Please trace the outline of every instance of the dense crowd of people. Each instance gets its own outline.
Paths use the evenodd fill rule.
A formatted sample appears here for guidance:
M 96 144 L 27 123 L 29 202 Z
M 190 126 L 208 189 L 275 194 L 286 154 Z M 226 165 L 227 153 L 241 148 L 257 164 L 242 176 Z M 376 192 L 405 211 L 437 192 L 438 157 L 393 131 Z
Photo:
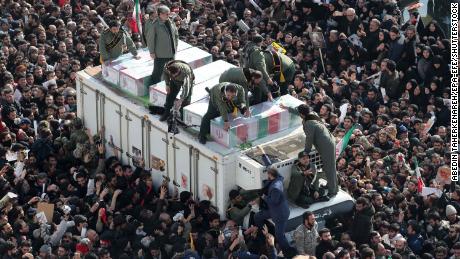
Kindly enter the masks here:
M 332 229 L 319 229 L 313 213 L 305 212 L 303 223 L 292 234 L 294 253 L 283 256 L 302 258 L 460 258 L 460 187 L 447 180 L 450 166 L 450 43 L 440 25 L 434 20 L 425 23 L 418 11 L 412 11 L 408 20 L 403 22 L 402 11 L 395 0 L 359 0 L 303 1 L 259 0 L 160 1 L 140 1 L 144 20 L 156 19 L 158 4 L 170 6 L 181 39 L 211 53 L 214 60 L 222 59 L 238 65 L 243 47 L 255 34 L 263 36 L 262 46 L 277 42 L 295 62 L 296 72 L 288 92 L 313 108 L 338 140 L 355 126 L 349 145 L 336 161 L 340 186 L 357 200 L 352 215 Z M 101 132 L 90 132 L 76 116 L 76 72 L 87 67 L 100 65 L 98 39 L 105 29 L 98 15 L 106 19 L 119 18 L 137 47 L 143 46 L 143 38 L 135 28 L 132 16 L 134 0 L 24 1 L 1 0 L 0 29 L 1 50 L 0 65 L 1 109 L 0 140 L 0 258 L 280 258 L 272 227 L 241 229 L 242 221 L 256 203 L 247 199 L 236 189 L 229 194 L 230 204 L 227 212 L 218 211 L 209 201 L 197 201 L 189 191 L 169 193 L 165 187 L 154 188 L 150 171 L 144 170 L 142 160 L 135 169 L 118 161 L 117 155 L 107 158 Z M 311 32 L 319 32 L 325 39 L 321 51 L 311 43 Z M 54 203 L 53 213 L 46 215 L 37 207 Z M 448 1 L 437 1 L 436 11 L 445 10 Z M 237 24 L 241 19 L 251 29 L 246 33 Z M 421 182 L 437 191 L 421 192 Z M 221 213 L 227 214 L 228 220 L 221 222 Z M 346 110 L 339 109 L 348 103 Z

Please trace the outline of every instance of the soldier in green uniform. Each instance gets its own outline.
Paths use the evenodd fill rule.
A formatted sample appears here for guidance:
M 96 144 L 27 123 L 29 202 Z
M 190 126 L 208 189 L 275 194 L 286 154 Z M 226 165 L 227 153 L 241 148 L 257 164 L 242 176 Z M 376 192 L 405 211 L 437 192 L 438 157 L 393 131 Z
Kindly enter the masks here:
M 84 144 L 89 141 L 89 139 L 88 135 L 85 131 L 85 129 L 83 125 L 83 121 L 79 118 L 75 118 L 73 121 L 73 130 L 71 134 L 70 135 L 70 146 L 71 150 L 74 150 L 78 143 L 79 144 Z
M 266 70 L 272 75 L 274 80 L 278 83 L 279 87 L 279 94 L 280 96 L 284 95 L 288 93 L 288 88 L 289 84 L 293 83 L 295 75 L 296 70 L 295 68 L 295 64 L 291 58 L 284 54 L 277 52 L 273 50 L 267 50 L 263 52 L 266 66 Z
M 268 98 L 271 102 L 273 99 L 271 93 L 266 87 L 261 84 L 262 78 L 262 73 L 259 71 L 253 69 L 247 68 L 234 67 L 229 69 L 222 73 L 219 79 L 219 82 L 228 82 L 238 84 L 244 87 L 245 91 L 246 104 L 247 102 L 250 106 L 263 102 L 262 96 L 266 94 Z M 249 95 L 249 91 L 253 94 L 250 102 Z
M 99 47 L 101 58 L 101 63 L 108 62 L 117 58 L 123 54 L 123 50 L 125 46 L 127 46 L 132 55 L 137 59 L 139 59 L 138 53 L 134 43 L 128 34 L 124 30 L 120 28 L 120 22 L 116 20 L 111 20 L 108 25 L 111 27 L 103 31 L 100 37 L 99 41 Z
M 158 6 L 158 19 L 154 20 L 155 21 L 150 20 L 146 22 L 144 36 L 151 56 L 154 60 L 154 67 L 151 78 L 152 84 L 155 84 L 161 81 L 161 78 L 165 64 L 174 59 L 177 50 L 179 34 L 174 22 L 169 17 L 170 11 L 167 6 Z
M 335 196 L 339 192 L 336 168 L 336 143 L 335 138 L 327 128 L 318 115 L 310 112 L 310 106 L 303 104 L 294 109 L 289 107 L 290 112 L 299 114 L 303 121 L 303 129 L 306 135 L 305 148 L 305 153 L 310 153 L 313 145 L 320 155 L 323 165 L 323 171 L 326 177 L 328 190 L 328 198 Z M 285 108 L 282 104 L 280 107 Z
M 238 109 L 246 116 L 250 116 L 248 107 L 246 103 L 244 89 L 241 85 L 225 82 L 215 85 L 210 91 L 210 98 L 207 112 L 202 119 L 199 136 L 200 143 L 205 144 L 207 135 L 210 131 L 210 124 L 211 120 L 217 117 L 222 116 L 224 123 L 224 130 L 228 130 L 230 128 L 229 117 L 229 113 L 232 113 L 233 116 L 236 116 Z
M 230 201 L 227 210 L 227 218 L 236 222 L 238 226 L 244 226 L 244 220 L 251 212 L 252 206 L 258 203 L 258 197 L 253 195 L 253 192 L 249 192 L 236 190 L 231 190 L 229 193 L 229 199 Z
M 166 84 L 166 91 L 167 93 L 165 105 L 164 104 L 165 111 L 161 117 L 159 121 L 165 121 L 169 116 L 171 112 L 171 108 L 175 105 L 175 107 L 180 107 L 181 109 L 187 105 L 190 104 L 194 82 L 195 77 L 192 69 L 186 62 L 179 60 L 174 60 L 167 63 L 164 70 L 163 74 Z M 182 88 L 182 92 L 179 100 L 175 99 Z
M 302 150 L 298 155 L 298 159 L 294 162 L 294 166 L 292 167 L 289 185 L 287 192 L 289 199 L 299 205 L 305 208 L 309 207 L 309 205 L 318 200 L 322 194 L 319 185 L 319 178 L 317 174 L 317 169 L 315 163 L 310 162 L 309 154 Z
M 283 54 L 270 50 L 262 50 L 263 37 L 259 35 L 254 36 L 252 41 L 248 42 L 243 49 L 242 60 L 242 64 L 247 67 L 260 71 L 263 74 L 264 82 L 270 86 L 273 93 L 281 92 L 281 95 L 287 94 L 288 85 L 293 82 L 295 74 L 295 63 L 290 58 Z M 280 87 L 280 89 L 275 89 L 273 80 L 271 76 L 273 77 Z

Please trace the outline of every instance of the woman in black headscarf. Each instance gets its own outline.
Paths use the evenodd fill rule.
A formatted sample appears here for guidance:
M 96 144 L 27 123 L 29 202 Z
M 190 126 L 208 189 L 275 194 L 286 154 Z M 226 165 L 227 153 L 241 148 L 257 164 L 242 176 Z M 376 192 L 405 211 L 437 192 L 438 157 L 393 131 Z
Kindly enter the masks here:
M 433 36 L 435 39 L 440 40 L 444 39 L 446 38 L 445 33 L 436 20 L 432 20 L 430 23 L 429 22 L 425 28 L 423 36 L 429 38 L 427 37 Z
M 418 60 L 417 65 L 417 71 L 419 76 L 424 84 L 429 75 L 429 71 L 432 67 L 432 52 L 430 47 L 424 47 L 422 53 L 421 58 Z

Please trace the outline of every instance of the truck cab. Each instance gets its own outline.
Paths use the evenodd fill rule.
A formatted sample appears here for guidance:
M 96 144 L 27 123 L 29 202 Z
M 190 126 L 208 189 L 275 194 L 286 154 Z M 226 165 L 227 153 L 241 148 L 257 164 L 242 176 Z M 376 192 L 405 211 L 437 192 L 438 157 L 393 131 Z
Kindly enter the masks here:
M 311 211 L 315 214 L 319 229 L 326 227 L 326 222 L 342 217 L 351 213 L 354 205 L 354 200 L 347 192 L 340 190 L 338 194 L 325 202 L 317 202 L 312 204 L 306 209 L 297 205 L 293 202 L 289 200 L 290 216 L 287 226 L 286 231 L 291 232 L 298 226 L 303 223 L 302 216 L 305 211 Z M 277 169 L 280 174 L 284 177 L 284 190 L 286 191 L 289 185 L 292 166 L 297 158 L 297 154 L 304 149 L 305 141 L 304 131 L 300 128 L 289 135 L 260 145 L 273 164 L 269 166 Z M 262 160 L 261 148 L 255 147 L 244 150 L 237 160 L 236 185 L 245 190 L 253 190 L 262 188 L 262 182 L 266 177 L 266 172 L 268 168 Z M 320 178 L 320 185 L 324 186 L 328 183 L 324 178 L 322 171 L 322 162 L 318 153 L 314 150 L 309 154 L 311 162 L 315 163 L 318 169 L 318 174 Z

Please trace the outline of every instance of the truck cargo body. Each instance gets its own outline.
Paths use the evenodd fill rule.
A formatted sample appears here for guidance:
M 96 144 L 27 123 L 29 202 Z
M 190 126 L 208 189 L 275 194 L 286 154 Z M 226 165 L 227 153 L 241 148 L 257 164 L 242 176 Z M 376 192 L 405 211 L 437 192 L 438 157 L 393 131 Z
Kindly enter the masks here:
M 112 143 L 115 148 L 119 150 L 121 161 L 125 164 L 133 165 L 131 157 L 135 157 L 139 153 L 144 160 L 147 168 L 151 168 L 154 184 L 159 187 L 164 177 L 169 177 L 171 181 L 170 190 L 172 191 L 173 181 L 179 185 L 179 191 L 189 191 L 200 200 L 210 200 L 218 209 L 223 220 L 229 201 L 228 196 L 229 191 L 237 187 L 237 183 L 247 189 L 257 189 L 261 179 L 266 177 L 264 167 L 255 160 L 247 157 L 252 149 L 243 151 L 238 148 L 227 148 L 215 142 L 211 141 L 204 145 L 199 143 L 196 135 L 181 129 L 179 134 L 174 135 L 168 132 L 167 124 L 159 121 L 159 116 L 149 114 L 149 110 L 135 100 L 127 98 L 121 91 L 102 81 L 97 68 L 93 68 L 90 73 L 88 70 L 78 72 L 77 83 L 78 116 L 83 120 L 85 127 L 90 128 L 92 132 L 96 132 L 105 127 L 105 143 Z M 352 198 L 342 190 L 337 197 L 326 203 L 319 203 L 315 204 L 319 213 L 331 215 L 326 209 L 333 211 L 336 206 L 345 206 L 344 211 L 350 211 L 353 205 Z M 301 126 L 296 128 L 282 131 L 253 142 L 253 146 L 279 141 L 291 136 L 298 139 L 303 132 Z M 281 171 L 289 172 L 286 177 L 288 180 L 293 159 L 292 154 L 302 150 L 303 146 L 294 146 L 286 160 L 273 165 Z M 301 216 L 305 209 L 292 205 L 291 218 L 287 232 L 298 226 Z M 113 155 L 111 147 L 107 147 L 108 156 Z M 336 205 L 335 199 L 341 203 Z

